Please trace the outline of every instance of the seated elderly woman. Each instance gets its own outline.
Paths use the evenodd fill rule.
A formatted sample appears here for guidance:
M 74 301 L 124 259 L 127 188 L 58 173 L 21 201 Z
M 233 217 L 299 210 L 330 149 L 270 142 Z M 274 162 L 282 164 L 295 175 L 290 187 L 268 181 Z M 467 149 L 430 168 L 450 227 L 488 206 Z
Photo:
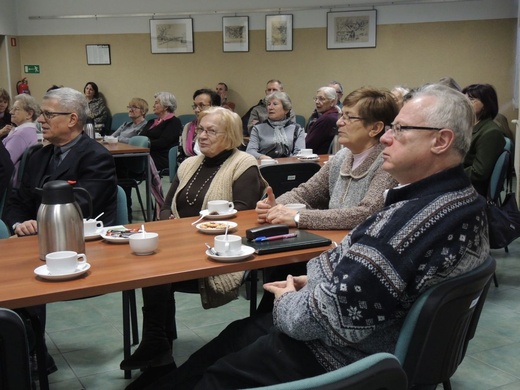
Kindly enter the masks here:
M 155 100 L 153 107 L 153 113 L 158 117 L 148 121 L 140 135 L 147 136 L 150 140 L 150 153 L 158 171 L 169 167 L 169 163 L 168 156 L 170 148 L 179 144 L 179 140 L 182 130 L 182 125 L 180 121 L 175 115 L 175 111 L 177 107 L 177 102 L 175 96 L 168 92 L 159 92 L 154 95 Z
M 147 123 L 145 117 L 148 111 L 148 104 L 145 99 L 137 98 L 132 98 L 129 103 L 127 107 L 128 111 L 128 115 L 131 120 L 122 124 L 112 135 L 113 137 L 117 137 L 119 142 L 124 143 L 128 143 L 130 138 L 139 134 Z
M 339 116 L 339 107 L 337 107 L 337 96 L 336 89 L 328 86 L 318 89 L 314 98 L 316 108 L 310 118 L 306 130 L 307 134 L 305 138 L 306 148 L 312 149 L 315 154 L 324 154 L 328 153 L 330 145 L 336 134 L 336 122 Z
M 301 149 L 305 148 L 305 136 L 304 129 L 298 124 L 293 122 L 290 117 L 290 113 L 292 108 L 292 103 L 288 95 L 284 92 L 274 92 L 265 98 L 268 114 L 268 118 L 263 123 L 259 123 L 253 126 L 246 152 L 251 154 L 258 159 L 268 159 L 282 157 L 287 157 L 297 155 Z
M 8 134 L 11 129 L 11 116 L 9 111 L 10 99 L 9 93 L 4 89 L 0 87 L 0 138 L 4 138 Z
M 99 93 L 99 89 L 96 83 L 89 81 L 84 87 L 84 94 L 87 99 L 90 112 L 90 117 L 94 124 L 97 130 L 101 133 L 103 133 L 109 129 L 104 128 L 107 124 L 109 117 L 109 112 L 107 108 L 106 104 L 103 98 Z
M 200 148 L 197 142 L 196 131 L 200 115 L 206 109 L 213 106 L 220 106 L 221 99 L 217 92 L 210 89 L 197 89 L 193 95 L 193 103 L 192 108 L 196 116 L 194 120 L 186 124 L 183 129 L 181 137 L 181 145 L 178 156 L 178 162 L 180 163 L 188 157 L 201 154 L 200 152 Z
M 338 120 L 338 142 L 345 147 L 335 155 L 310 179 L 305 183 L 275 199 L 271 187 L 267 188 L 268 197 L 258 202 L 256 208 L 259 223 L 285 224 L 299 228 L 320 229 L 352 229 L 384 205 L 384 191 L 392 188 L 398 184 L 390 175 L 382 169 L 383 159 L 382 152 L 384 148 L 379 141 L 385 130 L 385 126 L 390 125 L 399 111 L 395 98 L 389 91 L 366 87 L 351 92 L 343 101 L 342 115 Z M 284 266 L 264 270 L 264 282 L 284 279 L 288 273 L 299 275 L 305 273 L 305 263 L 295 266 Z M 266 292 L 259 307 L 259 311 L 269 311 L 272 307 L 272 294 Z M 302 203 L 308 206 L 306 210 L 296 211 L 283 206 L 290 203 Z
M 473 106 L 476 116 L 476 123 L 473 128 L 472 137 L 470 148 L 465 157 L 464 162 L 465 171 L 478 193 L 486 198 L 491 177 L 496 161 L 504 149 L 505 143 L 504 136 L 499 127 L 493 120 L 498 112 L 498 101 L 495 89 L 490 84 L 473 84 L 464 88 L 462 91 L 470 100 Z
M 20 94 L 15 97 L 13 105 L 10 111 L 11 117 L 11 122 L 16 125 L 2 141 L 9 154 L 14 165 L 14 171 L 12 183 L 14 189 L 17 187 L 16 179 L 21 159 L 24 152 L 28 147 L 38 142 L 37 133 L 37 127 L 35 121 L 40 114 L 40 108 L 35 98 L 27 94 Z
M 242 129 L 240 116 L 222 107 L 211 107 L 201 113 L 197 132 L 201 155 L 188 158 L 179 167 L 177 175 L 172 184 L 160 213 L 161 220 L 172 218 L 192 217 L 198 215 L 201 210 L 206 209 L 208 200 L 224 200 L 233 201 L 236 210 L 252 209 L 261 197 L 267 184 L 260 175 L 256 159 L 244 152 L 237 150 L 242 141 Z M 173 292 L 178 291 L 198 292 L 199 281 L 193 280 L 185 282 L 143 288 L 143 338 L 137 350 L 128 358 L 122 361 L 120 367 L 124 370 L 144 368 L 160 369 L 173 364 L 172 349 L 175 310 Z M 148 375 L 146 371 L 139 380 L 144 381 Z

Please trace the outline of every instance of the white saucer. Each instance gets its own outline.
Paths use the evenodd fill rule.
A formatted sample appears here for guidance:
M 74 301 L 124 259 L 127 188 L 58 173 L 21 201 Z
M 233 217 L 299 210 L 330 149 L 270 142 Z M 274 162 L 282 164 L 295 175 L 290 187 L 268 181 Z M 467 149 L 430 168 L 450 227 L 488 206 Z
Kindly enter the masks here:
M 229 232 L 235 229 L 238 225 L 237 223 L 233 222 L 224 221 L 222 222 L 203 222 L 196 225 L 196 227 L 201 233 L 212 234 L 216 234 L 225 233 L 226 229 L 226 227 L 209 227 L 208 225 L 212 224 L 227 225 L 228 227 L 228 232 Z
M 242 245 L 241 250 L 241 254 L 237 255 L 224 256 L 211 254 L 209 250 L 210 249 L 206 250 L 206 255 L 212 259 L 221 262 L 236 262 L 242 260 L 243 260 L 249 257 L 255 252 L 254 248 L 246 245 Z
M 237 211 L 238 210 L 234 209 L 230 212 L 220 214 L 216 215 L 209 215 L 209 211 L 206 209 L 200 211 L 200 215 L 203 216 L 204 214 L 205 219 L 212 220 L 217 220 L 226 219 L 232 217 L 236 215 Z
M 89 235 L 85 235 L 85 241 L 90 241 L 95 240 L 101 237 L 101 230 L 93 234 Z
M 73 273 L 65 274 L 52 274 L 47 270 L 47 265 L 43 265 L 38 267 L 34 270 L 34 273 L 42 278 L 50 280 L 63 280 L 72 279 L 77 277 L 87 272 L 91 267 L 89 263 L 84 264 L 79 266 Z

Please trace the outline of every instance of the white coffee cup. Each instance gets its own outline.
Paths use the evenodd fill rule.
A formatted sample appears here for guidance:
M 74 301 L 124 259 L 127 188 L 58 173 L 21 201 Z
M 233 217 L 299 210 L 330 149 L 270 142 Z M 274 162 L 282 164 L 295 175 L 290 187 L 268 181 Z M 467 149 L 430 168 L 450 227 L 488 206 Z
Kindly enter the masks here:
M 313 154 L 313 150 L 311 149 L 301 149 L 299 154 L 302 156 L 308 156 Z
M 84 235 L 87 236 L 91 236 L 97 233 L 99 229 L 103 228 L 103 223 L 104 222 L 93 219 L 83 219 L 84 227 Z
M 227 256 L 234 255 L 238 255 L 241 253 L 242 241 L 240 236 L 236 235 L 227 235 L 227 240 L 225 235 L 219 235 L 214 238 L 214 247 L 218 254 L 219 255 Z
M 208 201 L 207 206 L 209 212 L 217 212 L 220 214 L 226 214 L 231 213 L 234 208 L 234 203 L 230 201 L 224 200 L 211 200 L 213 201 Z
M 305 204 L 297 203 L 292 203 L 290 204 L 285 204 L 284 206 L 287 208 L 299 211 L 307 209 Z
M 278 161 L 274 159 L 261 159 L 260 161 L 260 165 L 263 166 L 269 165 L 273 165 L 278 163 Z
M 146 232 L 140 233 L 133 234 L 129 236 L 129 244 L 132 251 L 137 255 L 148 255 L 154 253 L 158 246 L 158 233 L 150 232 Z
M 56 252 L 51 252 L 45 256 L 47 269 L 50 273 L 55 275 L 66 274 L 71 274 L 76 271 L 78 267 L 83 265 L 87 263 L 87 258 L 85 254 L 72 251 L 58 251 Z M 80 257 L 83 260 L 79 260 Z

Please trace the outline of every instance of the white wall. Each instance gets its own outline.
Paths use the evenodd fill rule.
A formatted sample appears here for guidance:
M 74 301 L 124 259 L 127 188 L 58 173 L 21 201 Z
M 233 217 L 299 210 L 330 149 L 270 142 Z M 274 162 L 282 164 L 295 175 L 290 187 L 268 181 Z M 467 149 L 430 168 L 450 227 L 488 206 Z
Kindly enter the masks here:
M 222 16 L 249 15 L 249 26 L 251 30 L 263 30 L 265 25 L 265 14 L 277 13 L 272 11 L 265 12 L 266 9 L 282 9 L 282 13 L 290 13 L 294 15 L 294 28 L 326 27 L 326 13 L 331 10 L 336 11 L 371 9 L 371 4 L 384 4 L 410 2 L 410 0 L 347 0 L 261 0 L 221 0 L 217 1 L 199 0 L 110 0 L 91 0 L 81 1 L 59 0 L 13 0 L 0 0 L 0 8 L 2 12 L 0 18 L 0 34 L 5 27 L 4 34 L 19 35 L 115 34 L 120 33 L 145 33 L 149 31 L 149 16 L 135 17 L 120 17 L 80 19 L 44 19 L 32 20 L 28 17 L 39 16 L 43 17 L 73 15 L 114 15 L 144 13 L 163 13 L 176 14 L 179 16 L 158 16 L 158 18 L 193 17 L 195 31 L 220 31 L 222 27 Z M 378 12 L 378 24 L 388 24 L 509 18 L 517 16 L 518 0 L 426 0 L 404 5 L 375 5 Z M 283 8 L 294 8 L 317 7 L 317 2 L 322 9 L 284 11 Z M 12 25 L 13 15 L 17 16 L 14 30 Z M 5 3 L 8 16 L 4 15 Z M 16 13 L 11 9 L 15 3 Z M 223 10 L 230 13 L 223 14 Z
M 17 33 L 16 24 L 15 0 L 0 0 L 0 35 L 14 35 Z

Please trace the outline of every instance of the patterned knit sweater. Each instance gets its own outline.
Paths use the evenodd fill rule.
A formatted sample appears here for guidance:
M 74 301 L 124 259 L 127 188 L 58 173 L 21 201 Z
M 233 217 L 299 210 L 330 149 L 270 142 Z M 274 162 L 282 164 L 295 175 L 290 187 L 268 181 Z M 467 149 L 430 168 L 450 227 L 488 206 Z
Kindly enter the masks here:
M 407 186 L 390 190 L 383 209 L 373 215 L 346 236 L 338 247 L 330 250 L 311 260 L 307 266 L 308 284 L 297 292 L 286 293 L 276 300 L 273 313 L 275 325 L 283 332 L 296 339 L 305 341 L 326 370 L 334 370 L 375 352 L 393 352 L 400 328 L 411 305 L 428 287 L 473 269 L 484 261 L 489 253 L 487 226 L 484 210 L 485 200 L 477 194 L 464 173 L 462 165 L 441 172 Z
M 383 146 L 379 143 L 372 150 L 361 164 L 353 171 L 352 168 L 354 159 L 350 150 L 346 148 L 342 149 L 317 173 L 305 183 L 277 198 L 276 202 L 280 204 L 297 203 L 305 203 L 308 209 L 300 212 L 299 227 L 313 229 L 351 229 L 363 222 L 367 217 L 383 207 L 384 201 L 384 191 L 394 187 L 397 183 L 390 175 L 381 168 L 383 161 L 381 153 Z

